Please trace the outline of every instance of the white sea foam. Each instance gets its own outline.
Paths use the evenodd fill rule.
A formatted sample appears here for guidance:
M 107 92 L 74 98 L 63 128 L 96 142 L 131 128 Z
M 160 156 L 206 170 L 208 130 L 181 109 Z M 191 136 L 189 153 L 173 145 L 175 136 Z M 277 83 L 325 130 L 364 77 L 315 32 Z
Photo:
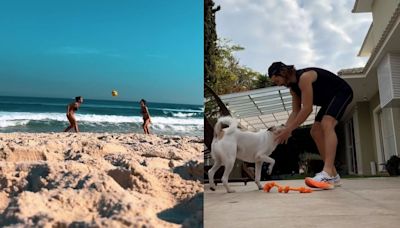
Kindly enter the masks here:
M 154 108 L 148 107 L 149 109 L 149 111 L 154 110 L 161 110 L 166 114 L 168 112 L 192 112 L 199 113 L 204 112 L 203 108 L 199 109 L 195 110 L 197 109 L 177 109 L 161 108 Z
M 4 120 L 0 120 L 0 128 L 10 127 L 15 126 L 20 126 L 25 125 L 29 123 L 29 120 L 7 120 L 9 121 Z
M 191 117 L 196 115 L 196 113 L 185 113 L 179 112 L 177 113 L 172 113 L 172 116 L 176 117 L 180 117 L 182 118 L 187 117 Z
M 10 126 L 23 125 L 28 123 L 32 120 L 39 121 L 62 121 L 67 122 L 66 113 L 42 113 L 20 112 L 0 112 L 0 127 L 6 127 Z M 129 116 L 109 115 L 87 114 L 76 114 L 76 118 L 78 122 L 99 123 L 142 123 L 143 121 L 142 116 Z M 185 125 L 193 125 L 202 127 L 203 123 L 203 118 L 183 118 L 169 117 L 160 117 L 156 116 L 151 118 L 153 126 L 160 125 L 176 125 L 180 126 Z

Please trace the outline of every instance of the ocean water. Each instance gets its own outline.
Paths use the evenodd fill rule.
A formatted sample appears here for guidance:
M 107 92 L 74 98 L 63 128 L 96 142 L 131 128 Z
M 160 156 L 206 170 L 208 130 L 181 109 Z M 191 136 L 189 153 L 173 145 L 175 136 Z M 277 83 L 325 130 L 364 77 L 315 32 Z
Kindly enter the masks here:
M 0 96 L 0 132 L 62 132 L 69 124 L 66 115 L 67 105 L 75 100 L 71 99 L 53 98 L 17 97 Z M 140 111 L 140 106 L 139 101 L 93 100 L 84 98 L 84 102 L 75 115 L 81 132 L 107 132 L 130 133 L 143 133 L 142 125 L 143 121 Z M 148 102 L 147 105 L 151 116 L 152 122 L 150 126 L 150 132 L 155 134 L 162 135 L 203 136 L 203 106 L 199 105 L 156 103 Z

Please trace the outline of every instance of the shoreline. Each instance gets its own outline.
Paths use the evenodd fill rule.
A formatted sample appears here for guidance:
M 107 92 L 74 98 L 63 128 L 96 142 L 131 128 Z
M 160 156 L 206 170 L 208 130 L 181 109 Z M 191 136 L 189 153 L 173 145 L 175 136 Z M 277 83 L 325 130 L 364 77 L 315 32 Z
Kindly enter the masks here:
M 24 132 L 35 133 L 39 132 L 44 133 L 61 132 L 69 126 L 69 122 L 66 116 L 66 106 L 73 101 L 53 98 L 9 98 L 1 99 L 0 95 L 0 106 L 2 107 L 0 113 L 0 133 Z M 100 100 L 96 101 L 86 100 L 75 114 L 79 129 L 83 132 L 93 133 L 91 132 L 102 133 L 112 132 L 119 133 L 143 133 L 142 125 L 143 119 L 139 102 L 135 103 L 130 103 L 118 101 L 110 101 Z M 148 107 L 151 115 L 152 123 L 150 126 L 150 132 L 159 135 L 184 135 L 198 136 L 202 137 L 204 133 L 203 128 L 203 106 L 178 104 L 151 103 Z
M 79 224 L 90 226 L 113 226 L 128 227 L 134 225 L 144 225 L 158 227 L 178 227 L 184 224 L 202 224 L 203 180 L 202 172 L 204 163 L 203 154 L 203 138 L 195 136 L 147 135 L 136 133 L 66 133 L 62 132 L 48 133 L 28 133 L 15 132 L 0 134 L 0 225 L 37 225 L 42 226 Z M 179 215 L 186 211 L 183 217 Z

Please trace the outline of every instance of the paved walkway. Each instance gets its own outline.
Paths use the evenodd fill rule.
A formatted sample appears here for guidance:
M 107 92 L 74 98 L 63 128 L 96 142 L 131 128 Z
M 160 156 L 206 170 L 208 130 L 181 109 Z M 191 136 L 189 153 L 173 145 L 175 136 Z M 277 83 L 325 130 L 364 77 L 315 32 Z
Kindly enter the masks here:
M 400 177 L 379 177 L 377 178 L 364 178 L 342 179 L 342 186 L 332 190 L 325 190 L 302 194 L 295 192 L 279 193 L 275 187 L 270 193 L 258 191 L 254 182 L 249 182 L 246 187 L 243 183 L 229 183 L 237 193 L 227 194 L 223 185 L 219 183 L 215 192 L 209 190 L 209 185 L 205 184 L 204 215 L 204 224 L 205 228 L 241 227 L 264 227 L 275 228 L 279 227 L 292 228 L 320 228 L 334 228 L 400 228 Z M 288 185 L 296 187 L 305 186 L 303 180 L 275 181 L 282 185 Z

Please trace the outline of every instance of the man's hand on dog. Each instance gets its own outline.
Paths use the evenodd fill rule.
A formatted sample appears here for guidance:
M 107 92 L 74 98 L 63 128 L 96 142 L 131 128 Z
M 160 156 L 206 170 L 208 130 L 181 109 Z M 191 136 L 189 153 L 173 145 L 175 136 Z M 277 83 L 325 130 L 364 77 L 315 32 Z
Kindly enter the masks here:
M 290 138 L 292 130 L 290 128 L 286 127 L 285 128 L 278 130 L 276 134 L 275 141 L 279 144 L 287 144 L 289 138 Z

